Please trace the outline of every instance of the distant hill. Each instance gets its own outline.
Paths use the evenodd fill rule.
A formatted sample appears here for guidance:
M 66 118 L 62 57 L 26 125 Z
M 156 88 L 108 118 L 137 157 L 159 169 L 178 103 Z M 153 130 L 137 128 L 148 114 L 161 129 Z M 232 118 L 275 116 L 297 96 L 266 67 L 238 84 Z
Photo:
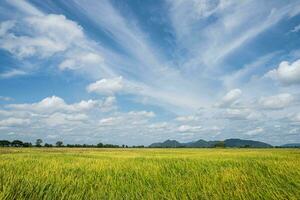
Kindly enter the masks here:
M 162 148 L 171 148 L 184 147 L 184 145 L 175 140 L 167 140 L 161 143 L 154 143 L 149 146 L 149 147 Z
M 234 139 L 228 139 L 224 141 L 226 147 L 250 147 L 261 148 L 265 148 L 272 147 L 272 145 L 268 144 L 263 142 L 250 140 Z
M 187 143 L 183 143 L 183 144 L 185 147 L 194 148 L 204 148 L 213 147 L 220 141 L 207 141 L 200 139 L 200 140 L 192 142 Z
M 289 144 L 285 144 L 280 146 L 280 147 L 291 148 L 300 148 L 300 143 L 291 143 Z
M 185 143 L 181 143 L 175 140 L 167 140 L 161 143 L 154 143 L 150 145 L 149 146 L 149 147 L 156 148 L 181 148 L 210 148 L 214 147 L 218 144 L 220 143 L 224 144 L 225 147 L 242 147 L 261 148 L 268 148 L 273 146 L 271 145 L 263 142 L 250 140 L 234 139 L 227 139 L 223 141 L 207 141 L 200 139 L 200 140 L 192 142 Z

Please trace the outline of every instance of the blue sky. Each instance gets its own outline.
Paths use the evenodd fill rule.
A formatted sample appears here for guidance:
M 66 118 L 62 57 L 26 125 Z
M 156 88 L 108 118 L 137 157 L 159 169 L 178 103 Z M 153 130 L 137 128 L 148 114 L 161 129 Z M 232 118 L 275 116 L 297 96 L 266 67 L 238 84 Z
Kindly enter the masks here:
M 95 143 L 100 142 L 120 144 L 147 144 L 168 139 L 175 139 L 183 142 L 201 139 L 214 140 L 233 138 L 260 140 L 276 145 L 287 143 L 300 142 L 300 1 L 270 1 L 248 0 L 240 1 L 208 0 L 116 1 L 101 0 L 37 1 L 2 0 L 0 4 L 0 137 L 4 139 L 20 139 L 31 141 L 41 137 L 45 142 L 53 143 L 58 140 L 62 140 L 66 143 Z

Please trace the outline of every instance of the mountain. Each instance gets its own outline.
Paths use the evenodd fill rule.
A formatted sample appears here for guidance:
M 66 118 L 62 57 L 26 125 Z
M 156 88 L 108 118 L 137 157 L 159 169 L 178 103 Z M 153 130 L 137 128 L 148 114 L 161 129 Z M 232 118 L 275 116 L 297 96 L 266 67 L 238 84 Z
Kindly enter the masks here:
M 224 141 L 225 147 L 247 147 L 264 148 L 268 148 L 273 146 L 269 144 L 263 142 L 250 140 L 234 139 L 228 139 Z
M 192 142 L 186 143 L 181 144 L 185 147 L 194 148 L 204 148 L 213 147 L 220 141 L 207 141 L 200 139 L 200 140 Z
M 280 147 L 291 148 L 300 148 L 300 143 L 291 143 L 289 144 L 285 144 L 280 146 Z
M 194 142 L 181 143 L 175 140 L 167 140 L 161 143 L 154 143 L 150 145 L 149 146 L 149 147 L 156 148 L 176 148 L 180 147 L 191 148 L 211 148 L 217 146 L 215 145 L 221 144 L 225 146 L 223 147 L 238 147 L 265 148 L 269 148 L 273 146 L 271 145 L 263 142 L 250 140 L 234 139 L 227 139 L 223 141 L 207 141 L 200 139 L 201 140 L 193 141 Z
M 154 143 L 149 146 L 149 147 L 158 148 L 172 148 L 183 147 L 183 144 L 182 144 L 175 140 L 167 140 L 162 143 Z

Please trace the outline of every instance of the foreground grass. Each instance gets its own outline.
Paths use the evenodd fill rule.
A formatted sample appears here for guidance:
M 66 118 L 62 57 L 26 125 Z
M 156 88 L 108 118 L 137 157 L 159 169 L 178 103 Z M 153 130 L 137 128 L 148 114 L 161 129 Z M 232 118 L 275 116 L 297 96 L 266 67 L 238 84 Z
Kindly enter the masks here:
M 294 149 L 66 149 L 28 149 L 0 148 L 0 199 L 115 199 L 229 199 L 300 199 L 300 150 Z

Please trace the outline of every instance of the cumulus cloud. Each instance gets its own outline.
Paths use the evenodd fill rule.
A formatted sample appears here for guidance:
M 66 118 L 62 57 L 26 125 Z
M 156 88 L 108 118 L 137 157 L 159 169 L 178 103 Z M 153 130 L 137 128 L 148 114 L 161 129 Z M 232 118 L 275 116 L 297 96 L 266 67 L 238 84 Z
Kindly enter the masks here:
M 168 129 L 170 126 L 171 125 L 166 122 L 160 122 L 158 123 L 149 124 L 147 127 L 150 129 L 155 130 L 153 131 L 160 130 L 164 130 L 164 131 Z
M 50 96 L 52 97 L 47 97 L 39 102 L 30 104 L 10 104 L 6 106 L 10 108 L 17 110 L 28 110 L 41 113 L 49 113 L 61 111 L 68 112 L 81 112 L 90 110 L 95 109 L 106 109 L 104 110 L 110 109 L 113 105 L 114 101 L 115 102 L 113 97 L 109 97 L 104 100 L 105 101 L 99 100 L 86 100 L 88 101 L 83 100 L 77 103 L 71 104 L 67 104 L 62 98 L 55 96 Z
M 0 96 L 0 100 L 5 101 L 12 101 L 13 99 L 14 98 L 4 96 Z
M 121 76 L 119 77 L 108 79 L 102 79 L 90 84 L 90 85 L 87 86 L 87 90 L 88 92 L 92 92 L 100 94 L 110 94 L 110 95 L 121 91 L 123 90 L 125 86 L 124 85 L 123 79 Z
M 5 106 L 0 105 L 0 120 L 2 124 L 12 124 L 12 128 L 17 128 L 18 120 L 30 119 L 29 123 L 24 122 L 28 127 L 24 131 L 33 132 L 50 131 L 49 138 L 61 134 L 67 138 L 73 134 L 79 140 L 90 137 L 92 142 L 101 137 L 117 143 L 122 135 L 126 135 L 126 142 L 140 134 L 137 140 L 140 144 L 145 137 L 146 144 L 151 141 L 147 139 L 176 137 L 176 133 L 195 133 L 199 131 L 216 132 L 221 131 L 218 127 L 223 127 L 221 137 L 238 136 L 239 130 L 251 136 L 263 129 L 268 133 L 266 126 L 272 123 L 263 118 L 264 114 L 271 116 L 274 113 L 287 114 L 285 108 L 292 104 L 293 98 L 287 95 L 262 97 L 253 104 L 241 104 L 242 89 L 232 89 L 212 108 L 206 109 L 202 115 L 191 115 L 200 107 L 207 107 L 224 85 L 219 85 L 223 77 L 215 77 L 216 72 L 225 73 L 229 78 L 225 88 L 245 88 L 245 99 L 253 94 L 256 100 L 257 90 L 266 95 L 274 91 L 265 91 L 261 88 L 251 90 L 253 86 L 248 80 L 262 71 L 265 65 L 278 54 L 273 54 L 240 70 L 238 66 L 232 66 L 229 71 L 218 68 L 226 65 L 240 48 L 247 49 L 245 45 L 261 33 L 281 21 L 299 13 L 299 7 L 296 2 L 288 3 L 273 2 L 266 5 L 258 1 L 248 1 L 242 4 L 228 1 L 168 1 L 170 5 L 166 11 L 170 11 L 170 20 L 175 31 L 171 39 L 175 41 L 177 49 L 185 51 L 178 56 L 176 52 L 170 61 L 169 52 L 163 52 L 165 48 L 158 48 L 148 35 L 135 23 L 135 19 L 122 16 L 122 12 L 109 1 L 96 1 L 91 4 L 81 4 L 77 1 L 71 1 L 69 17 L 75 9 L 81 11 L 80 16 L 93 23 L 95 29 L 101 31 L 112 40 L 113 46 L 102 41 L 103 37 L 95 37 L 100 43 L 94 42 L 88 38 L 80 24 L 62 15 L 44 13 L 25 1 L 10 0 L 3 5 L 11 4 L 18 8 L 18 16 L 13 16 L 14 20 L 0 22 L 0 47 L 23 62 L 39 62 L 40 66 L 49 67 L 54 64 L 61 70 L 80 70 L 96 76 L 91 80 L 99 80 L 86 87 L 87 92 L 108 95 L 122 94 L 129 91 L 137 101 L 162 107 L 176 115 L 176 119 L 161 123 L 155 120 L 156 113 L 149 111 L 118 111 L 115 97 L 111 96 L 104 99 L 88 100 L 72 103 L 68 103 L 58 96 L 48 97 L 36 103 L 12 104 Z M 268 75 L 287 85 L 300 83 L 297 62 L 291 63 L 284 63 Z M 1 78 L 9 78 L 31 72 L 20 68 L 2 73 Z M 55 11 L 56 6 L 53 2 L 46 11 Z M 294 115 L 289 119 L 299 121 L 298 115 Z M 3 14 L 5 20 L 11 17 Z M 284 121 L 279 123 L 283 128 Z M 177 116 L 182 112 L 185 116 Z M 104 49 L 100 44 L 107 45 Z M 18 129 L 12 131 L 18 134 Z M 294 31 L 299 31 L 295 26 Z M 245 12 L 251 10 L 255 12 Z
M 73 125 L 74 126 L 78 126 L 78 124 L 83 122 L 84 121 L 88 119 L 88 116 L 85 114 L 71 114 L 73 115 L 62 113 L 55 113 L 48 116 L 43 120 L 47 125 L 48 126 L 52 127 L 55 126 L 59 126 L 63 125 L 65 126 L 69 125 L 69 126 Z
M 117 123 L 118 123 L 123 119 L 120 117 L 106 117 L 108 118 L 104 118 L 99 121 L 100 125 L 108 126 L 117 125 Z
M 221 102 L 217 103 L 216 106 L 219 107 L 228 107 L 232 106 L 236 103 L 237 103 L 238 100 L 242 94 L 242 91 L 239 89 L 234 89 L 230 90 L 222 99 Z
M 259 134 L 265 131 L 264 130 L 262 127 L 258 127 L 252 130 L 247 131 L 245 134 L 250 136 L 254 136 Z
M 179 116 L 174 120 L 181 122 L 189 122 L 198 121 L 200 118 L 198 116 L 192 115 L 188 115 L 186 116 Z
M 5 21 L 0 23 L 0 48 L 1 48 L 9 52 L 20 60 L 29 60 L 36 59 L 43 60 L 46 58 L 57 60 L 59 70 L 80 70 L 85 72 L 87 71 L 91 75 L 97 74 L 98 78 L 100 73 L 103 75 L 111 75 L 112 72 L 107 68 L 104 62 L 104 57 L 99 50 L 100 46 L 86 36 L 81 26 L 76 22 L 68 19 L 63 15 L 41 13 L 38 15 L 25 15 L 23 18 L 19 19 Z M 15 69 L 1 75 L 2 77 L 9 78 L 16 75 L 22 75 L 26 74 L 20 69 Z
M 296 26 L 289 32 L 298 32 L 300 29 L 300 24 Z
M 13 124 L 24 122 L 23 127 L 24 131 L 33 132 L 40 130 L 46 131 L 48 130 L 59 131 L 65 134 L 68 131 L 76 133 L 79 130 L 83 128 L 86 132 L 90 129 L 95 128 L 96 124 L 96 118 L 106 115 L 110 112 L 114 112 L 116 108 L 115 101 L 115 97 L 108 97 L 103 99 L 95 100 L 84 100 L 70 104 L 66 103 L 62 98 L 56 96 L 52 96 L 44 99 L 40 101 L 35 103 L 19 104 L 12 104 L 4 105 L 3 109 L 0 108 L 0 120 L 3 119 L 2 124 L 4 127 L 4 124 L 10 123 L 13 125 L 9 127 L 14 130 L 18 127 Z M 6 118 L 19 119 L 17 120 L 13 120 L 5 121 Z M 29 122 L 26 120 L 30 120 Z
M 137 117 L 141 117 L 139 116 L 150 118 L 155 117 L 155 113 L 151 111 L 130 111 L 128 114 L 131 116 Z
M 5 120 L 0 120 L 0 127 L 3 127 L 18 126 L 27 124 L 31 121 L 28 119 L 15 118 L 11 117 L 12 118 L 3 119 Z
M 40 137 L 52 141 L 62 137 L 66 140 L 71 140 L 74 142 L 88 142 L 92 143 L 99 141 L 106 142 L 100 138 L 107 138 L 107 142 L 117 143 L 126 139 L 130 138 L 127 142 L 135 144 L 148 144 L 152 142 L 173 138 L 190 141 L 200 139 L 210 139 L 215 136 L 217 139 L 233 137 L 240 137 L 240 134 L 245 134 L 254 138 L 259 137 L 262 132 L 267 134 L 269 130 L 267 123 L 275 125 L 265 117 L 258 111 L 244 108 L 236 109 L 231 108 L 225 109 L 221 109 L 211 108 L 207 110 L 203 109 L 200 115 L 188 115 L 178 116 L 171 120 L 160 122 L 155 119 L 156 115 L 153 111 L 139 110 L 125 112 L 121 112 L 117 109 L 112 109 L 108 111 L 103 111 L 103 107 L 113 107 L 115 103 L 115 97 L 109 97 L 99 100 L 83 100 L 79 102 L 71 103 L 67 103 L 61 98 L 56 96 L 52 96 L 35 103 L 19 104 L 10 104 L 6 106 L 0 107 L 0 130 L 1 134 L 6 134 L 12 132 L 21 137 L 23 132 L 26 132 L 27 136 L 33 139 Z M 291 115 L 289 119 L 292 123 L 297 124 L 300 120 L 299 115 Z M 275 123 L 284 127 L 284 121 L 277 121 Z M 269 112 L 267 109 L 263 111 Z
M 64 51 L 68 48 L 84 39 L 84 35 L 82 29 L 79 25 L 72 21 L 65 18 L 65 16 L 61 15 L 49 14 L 51 15 L 34 16 L 26 17 L 20 21 L 8 21 L 1 23 L 0 28 L 2 35 L 0 42 L 0 46 L 14 55 L 21 59 L 29 57 L 36 56 L 43 58 L 48 57 L 56 53 Z M 23 34 L 14 34 L 18 30 L 24 30 Z
M 49 67 L 53 64 L 63 70 L 75 70 L 96 80 L 111 77 L 117 77 L 121 75 L 126 79 L 126 84 L 130 85 L 131 94 L 138 97 L 134 99 L 150 99 L 149 102 L 174 111 L 174 108 L 181 109 L 196 109 L 205 103 L 201 98 L 199 93 L 194 91 L 199 89 L 199 85 L 192 83 L 183 76 L 177 68 L 173 66 L 165 56 L 161 54 L 148 38 L 146 34 L 134 22 L 135 20 L 130 19 L 118 11 L 110 1 L 93 2 L 93 4 L 81 4 L 75 1 L 71 2 L 74 9 L 81 10 L 84 17 L 94 23 L 96 29 L 102 30 L 122 49 L 127 52 L 126 55 L 108 46 L 103 47 L 101 42 L 95 41 L 89 38 L 81 26 L 77 22 L 73 21 L 62 15 L 44 13 L 32 4 L 27 2 L 9 1 L 8 3 L 13 5 L 22 11 L 20 18 L 14 18 L 10 24 L 6 21 L 7 25 L 3 25 L 1 41 L 4 45 L 3 48 L 8 51 L 21 60 L 25 59 L 31 64 L 34 62 L 42 62 L 43 66 Z M 190 91 L 185 89 L 190 87 Z M 164 76 L 160 75 L 164 72 Z M 134 76 L 134 80 L 130 78 Z M 103 15 L 106 16 L 104 20 Z
M 291 94 L 287 93 L 281 93 L 283 94 L 273 95 L 275 96 L 261 97 L 258 101 L 261 107 L 267 109 L 281 109 L 286 108 L 292 104 L 294 100 L 294 98 Z
M 104 59 L 103 57 L 98 54 L 89 52 L 83 52 L 73 53 L 72 51 L 71 55 L 65 56 L 68 58 L 61 63 L 60 62 L 59 68 L 62 70 L 69 69 L 73 70 L 76 69 L 81 68 L 92 65 L 96 65 L 100 63 L 103 63 Z
M 232 120 L 257 120 L 261 118 L 262 116 L 263 115 L 258 112 L 257 111 L 246 108 L 241 108 L 243 109 L 226 109 L 220 116 L 216 116 L 219 117 Z
M 156 116 L 153 111 L 139 110 L 124 112 L 120 112 L 115 105 L 115 97 L 110 96 L 99 100 L 83 100 L 79 102 L 71 103 L 66 103 L 62 98 L 55 96 L 50 96 L 38 102 L 32 103 L 0 105 L 0 134 L 7 134 L 8 131 L 15 132 L 17 136 L 24 137 L 23 133 L 26 132 L 26 136 L 35 139 L 31 137 L 39 137 L 51 140 L 62 137 L 68 139 L 73 138 L 82 139 L 78 142 L 86 141 L 88 137 L 94 139 L 88 142 L 93 143 L 95 139 L 107 134 L 108 138 L 117 137 L 130 137 L 139 134 L 143 134 L 155 129 L 147 126 L 153 123 L 152 120 Z M 56 134 L 55 138 L 51 137 Z M 115 143 L 119 141 L 114 141 Z
M 177 130 L 180 132 L 198 132 L 202 130 L 202 126 L 198 126 L 184 125 L 180 125 Z
M 292 63 L 290 63 L 286 61 L 282 61 L 279 65 L 277 69 L 274 69 L 268 72 L 265 76 L 268 77 L 273 78 L 271 79 L 277 80 L 281 83 L 285 85 L 287 85 L 300 84 L 300 59 L 299 59 Z
M 27 75 L 28 73 L 22 70 L 16 69 L 11 69 L 11 70 L 1 73 L 0 74 L 0 78 L 10 78 L 14 77 L 19 76 Z
M 129 125 L 138 125 L 147 123 L 149 119 L 155 117 L 155 113 L 151 111 L 129 111 L 131 112 L 123 113 L 117 113 L 113 116 L 108 117 L 100 119 L 99 124 L 105 126 L 120 126 L 119 128 L 128 126 Z
M 291 121 L 295 122 L 299 122 L 300 124 L 300 113 L 296 113 L 298 114 L 293 114 L 290 118 Z

